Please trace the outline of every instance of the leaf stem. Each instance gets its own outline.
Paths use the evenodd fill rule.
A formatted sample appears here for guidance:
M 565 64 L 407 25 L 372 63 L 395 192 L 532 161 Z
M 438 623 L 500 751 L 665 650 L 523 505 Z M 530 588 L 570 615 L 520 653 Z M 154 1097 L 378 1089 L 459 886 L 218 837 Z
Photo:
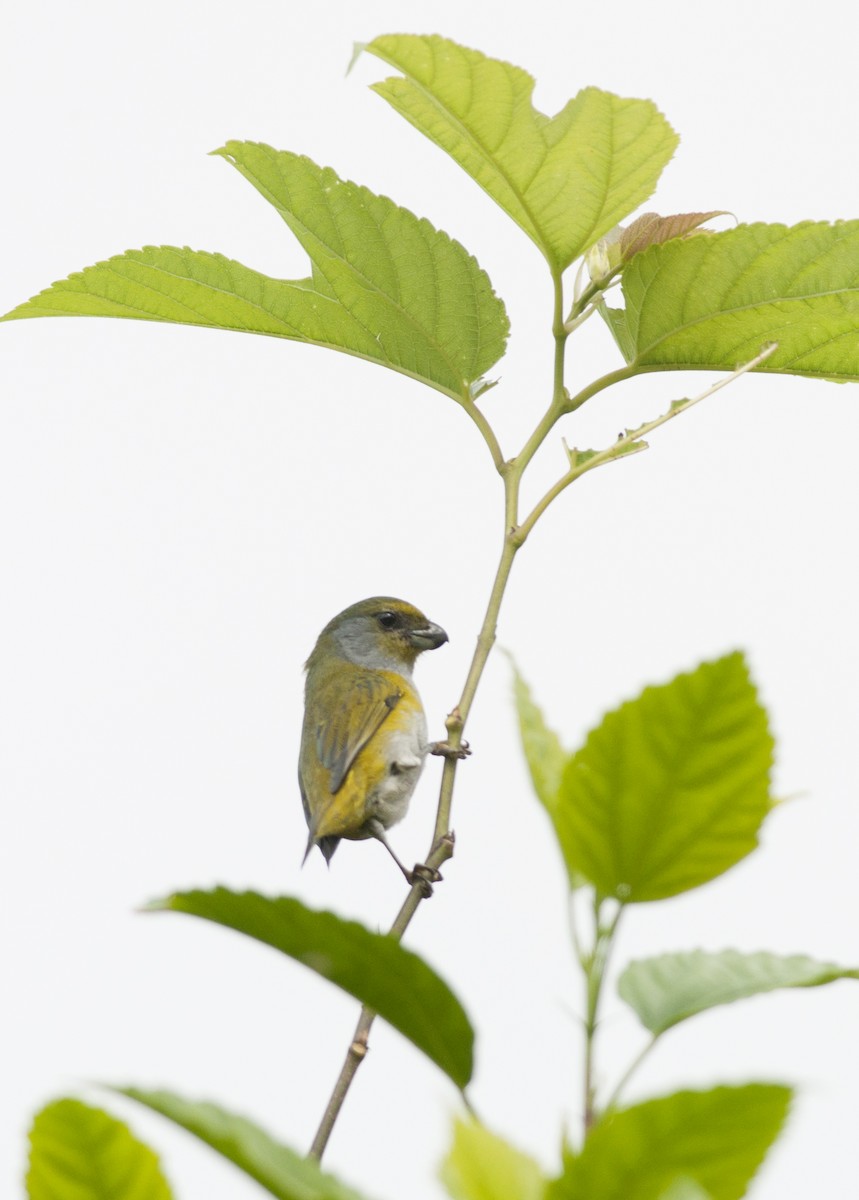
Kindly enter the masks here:
M 659 1040 L 659 1034 L 654 1034 L 632 1061 L 617 1083 L 605 1105 L 603 1112 L 607 1113 L 615 1109 L 620 1099 L 621 1094 L 634 1074 Z
M 589 399 L 603 390 L 636 375 L 642 372 L 643 368 L 634 364 L 628 365 L 599 377 L 568 400 L 564 412 L 572 412 L 579 408 Z
M 586 991 L 584 1088 L 583 1130 L 585 1138 L 598 1119 L 596 1105 L 596 1038 L 599 1025 L 599 1013 L 601 997 L 609 958 L 623 908 L 619 905 L 607 925 L 602 923 L 602 910 L 606 899 L 594 892 L 593 901 L 593 932 L 592 951 L 579 959 L 585 975 Z
M 576 463 L 548 490 L 521 524 L 520 533 L 523 539 L 527 537 L 536 522 L 554 500 L 574 481 L 592 469 L 646 447 L 641 439 L 654 430 L 728 385 L 769 358 L 777 348 L 777 343 L 770 343 L 751 359 L 695 396 L 673 401 L 666 412 L 632 430 L 628 430 L 607 448 L 592 454 L 586 459 Z M 571 411 L 596 392 L 637 373 L 634 368 L 624 368 L 605 376 L 581 392 L 569 402 L 566 411 Z
M 503 474 L 504 468 L 504 458 L 497 438 L 485 415 L 478 407 L 474 400 L 459 400 L 460 405 L 476 426 L 484 440 L 490 452 L 494 466 L 498 472 Z

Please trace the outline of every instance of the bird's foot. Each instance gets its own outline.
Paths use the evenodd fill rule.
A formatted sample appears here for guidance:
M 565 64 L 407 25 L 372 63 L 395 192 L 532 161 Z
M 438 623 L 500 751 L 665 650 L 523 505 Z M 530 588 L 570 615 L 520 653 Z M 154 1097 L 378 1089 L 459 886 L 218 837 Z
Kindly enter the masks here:
M 472 751 L 468 742 L 464 741 L 458 746 L 452 746 L 448 740 L 430 743 L 428 752 L 432 755 L 439 756 L 452 760 L 461 760 L 466 758 L 471 755 Z
M 430 898 L 433 893 L 433 884 L 441 882 L 443 878 L 438 870 L 425 864 L 417 863 L 407 877 L 412 886 L 418 886 L 424 899 Z

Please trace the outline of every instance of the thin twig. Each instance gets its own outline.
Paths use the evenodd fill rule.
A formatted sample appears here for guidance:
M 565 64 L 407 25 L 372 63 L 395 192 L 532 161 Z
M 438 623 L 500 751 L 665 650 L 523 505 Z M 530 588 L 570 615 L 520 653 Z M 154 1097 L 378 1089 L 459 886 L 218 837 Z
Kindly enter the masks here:
M 557 272 L 553 274 L 554 294 L 553 329 L 555 349 L 552 403 L 517 458 L 509 462 L 502 461 L 500 447 L 488 422 L 476 405 L 465 406 L 484 438 L 505 485 L 504 530 L 501 554 L 474 653 L 460 699 L 446 720 L 447 744 L 452 753 L 445 756 L 432 847 L 426 863 L 432 872 L 453 854 L 453 837 L 450 826 L 453 793 L 459 759 L 454 752 L 462 746 L 462 735 L 484 670 L 495 641 L 500 608 L 516 554 L 524 541 L 518 526 L 519 490 L 522 473 L 563 412 L 567 397 L 564 388 L 564 350 L 568 334 L 563 324 L 563 297 L 561 276 Z M 358 1068 L 366 1055 L 368 1036 L 376 1014 L 365 1006 L 361 1011 L 353 1038 L 309 1152 L 310 1157 L 321 1159 L 339 1113 Z M 418 880 L 413 885 L 389 932 L 391 936 L 401 939 L 426 894 Z
M 520 526 L 520 535 L 526 539 L 536 522 L 549 506 L 571 483 L 594 468 L 623 457 L 636 449 L 647 448 L 641 441 L 646 435 L 730 384 L 758 366 L 773 354 L 778 347 L 776 343 L 770 343 L 759 354 L 710 386 L 698 395 L 674 401 L 666 412 L 634 429 L 628 430 L 611 445 L 574 464 L 544 495 Z M 598 390 L 630 377 L 636 373 L 630 369 L 622 369 L 596 381 L 589 389 L 585 389 L 570 403 L 576 408 Z
M 604 1113 L 608 1113 L 617 1107 L 622 1093 L 631 1078 L 656 1044 L 659 1034 L 653 1034 L 651 1038 L 631 1063 L 619 1080 L 612 1092 L 604 1107 Z

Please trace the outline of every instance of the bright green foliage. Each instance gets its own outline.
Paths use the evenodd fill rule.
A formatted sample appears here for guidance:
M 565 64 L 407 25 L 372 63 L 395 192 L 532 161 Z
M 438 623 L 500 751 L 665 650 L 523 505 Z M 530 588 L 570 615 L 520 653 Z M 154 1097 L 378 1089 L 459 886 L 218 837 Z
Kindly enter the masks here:
M 541 250 L 553 270 L 562 270 L 650 196 L 679 139 L 652 102 L 621 98 L 593 87 L 582 90 L 552 119 L 532 107 L 533 78 L 522 69 L 437 36 L 389 35 L 374 39 L 364 48 L 404 74 L 373 86 L 405 118 L 452 157 L 517 222 Z
M 457 1121 L 454 1126 L 453 1145 L 441 1168 L 441 1178 L 453 1200 L 541 1200 L 545 1192 L 546 1180 L 537 1162 L 475 1121 Z
M 567 1155 L 562 1177 L 548 1189 L 548 1200 L 666 1200 L 684 1179 L 693 1181 L 713 1200 L 740 1200 L 784 1122 L 792 1090 L 778 1085 L 751 1084 L 739 1087 L 722 1087 L 703 1092 L 684 1091 L 610 1114 L 593 1128 L 581 1153 Z
M 30 1133 L 30 1155 L 27 1179 L 27 1194 L 30 1200 L 171 1200 L 172 1194 L 153 1151 L 133 1136 L 125 1124 L 105 1112 L 74 1099 L 60 1099 L 49 1104 L 36 1115 Z
M 629 362 L 642 367 L 713 368 L 730 370 L 754 357 L 766 343 L 778 342 L 778 349 L 758 370 L 851 380 L 859 380 L 859 220 L 830 223 L 808 221 L 792 227 L 776 224 L 751 224 L 720 233 L 700 235 L 655 246 L 634 257 L 622 273 L 626 316 L 615 311 L 610 323 Z
M 601 892 L 625 902 L 658 900 L 694 888 L 727 870 L 756 847 L 758 831 L 771 806 L 769 786 L 773 741 L 742 655 L 735 652 L 658 687 L 647 687 L 640 696 L 607 715 L 569 762 L 562 779 L 557 822 L 561 844 L 569 869 L 587 877 Z
M 529 686 L 513 663 L 514 677 L 514 696 L 524 754 L 535 792 L 558 832 L 558 805 L 560 784 L 568 757 L 557 735 L 547 724 L 541 710 L 534 700 Z M 578 881 L 571 876 L 571 886 L 576 886 Z
M 441 978 L 416 954 L 406 949 L 393 937 L 372 932 L 358 923 L 340 918 L 333 913 L 311 910 L 292 897 L 267 897 L 251 891 L 237 893 L 221 887 L 210 891 L 193 891 L 175 894 L 147 906 L 147 910 L 183 912 L 226 926 L 264 943 L 302 963 L 372 1008 L 440 1067 L 460 1089 L 466 1087 L 472 1074 L 474 1033 L 461 1004 Z
M 710 1194 L 700 1187 L 698 1183 L 686 1176 L 678 1176 L 672 1184 L 660 1194 L 658 1200 L 711 1200 Z
M 312 278 L 295 281 L 273 279 L 220 255 L 170 247 L 149 247 L 120 255 L 61 280 L 2 319 L 78 314 L 164 321 L 279 336 L 340 350 L 399 371 L 467 403 L 471 386 L 502 356 L 509 327 L 503 304 L 495 295 L 488 277 L 459 243 L 386 198 L 341 179 L 329 168 L 320 168 L 308 159 L 259 144 L 232 142 L 217 152 L 231 162 L 277 209 L 312 260 Z
M 171 1092 L 124 1088 L 116 1090 L 166 1117 L 204 1142 L 280 1200 L 366 1200 L 360 1195 L 320 1169 L 318 1163 L 299 1154 L 274 1139 L 263 1129 L 254 1123 L 210 1103 L 187 1100 Z M 99 1200 L 105 1200 L 106 1194 L 99 1193 Z
M 618 980 L 618 994 L 632 1007 L 646 1028 L 656 1036 L 698 1012 L 744 998 L 783 988 L 815 987 L 841 979 L 858 979 L 859 971 L 813 960 L 804 956 L 781 956 L 765 952 L 743 953 L 733 950 L 712 953 L 699 950 L 685 953 L 668 954 L 629 963 Z

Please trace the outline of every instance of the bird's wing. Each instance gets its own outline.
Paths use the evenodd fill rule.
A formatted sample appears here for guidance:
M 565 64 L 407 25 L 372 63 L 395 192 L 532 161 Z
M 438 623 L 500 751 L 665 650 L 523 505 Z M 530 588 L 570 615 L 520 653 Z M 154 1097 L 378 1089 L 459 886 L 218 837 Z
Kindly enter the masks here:
M 317 724 L 316 747 L 319 761 L 330 773 L 330 794 L 338 792 L 358 754 L 373 736 L 396 706 L 404 693 L 381 673 L 356 669 L 349 681 L 348 690 L 335 710 L 326 714 Z

